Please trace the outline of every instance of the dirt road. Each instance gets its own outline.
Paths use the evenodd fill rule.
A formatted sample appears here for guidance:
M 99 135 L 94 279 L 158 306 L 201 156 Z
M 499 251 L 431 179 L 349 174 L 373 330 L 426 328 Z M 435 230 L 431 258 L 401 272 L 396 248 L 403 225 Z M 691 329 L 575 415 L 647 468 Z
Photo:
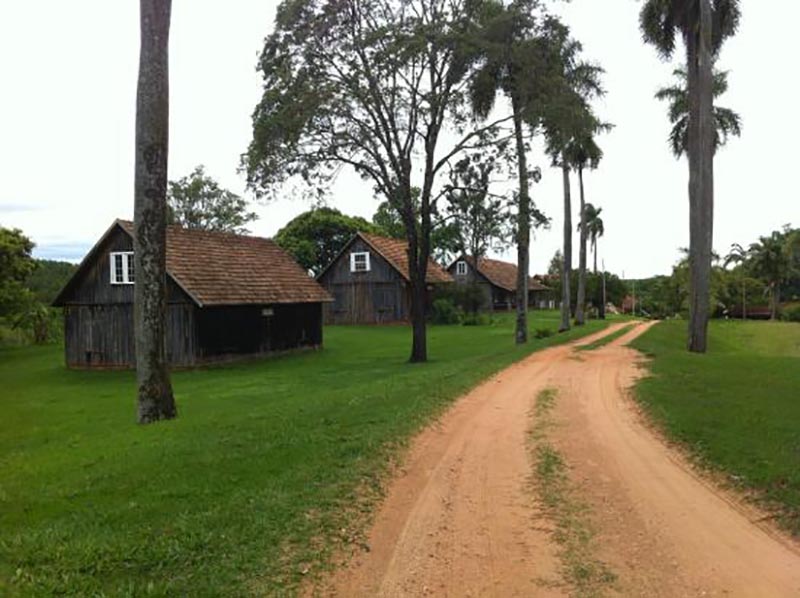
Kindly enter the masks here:
M 640 325 L 624 337 L 596 351 L 577 353 L 568 345 L 539 352 L 490 379 L 458 401 L 442 419 L 415 438 L 402 470 L 392 483 L 369 535 L 369 551 L 357 554 L 349 565 L 317 589 L 321 594 L 347 597 L 488 596 L 562 596 L 571 593 L 560 577 L 561 566 L 550 523 L 537 506 L 527 434 L 531 424 L 532 407 L 537 394 L 548 387 L 558 389 L 551 440 L 570 466 L 570 476 L 582 501 L 590 505 L 597 554 L 619 577 L 608 593 L 624 596 L 724 596 L 767 597 L 800 596 L 800 552 L 795 545 L 753 522 L 759 515 L 708 484 L 645 426 L 625 392 L 637 375 L 638 354 L 623 346 L 646 328 Z M 618 325 L 597 336 L 613 332 Z

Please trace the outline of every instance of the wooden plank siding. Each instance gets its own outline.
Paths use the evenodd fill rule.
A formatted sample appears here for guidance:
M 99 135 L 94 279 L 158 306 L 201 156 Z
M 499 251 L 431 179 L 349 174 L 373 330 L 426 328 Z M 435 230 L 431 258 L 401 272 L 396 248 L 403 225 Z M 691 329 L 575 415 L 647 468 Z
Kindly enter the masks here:
M 167 358 L 172 367 L 190 367 L 247 355 L 255 355 L 304 347 L 318 347 L 322 345 L 322 304 L 318 303 L 259 304 L 200 307 L 168 276 L 168 299 L 166 324 Z M 65 329 L 65 361 L 68 367 L 77 368 L 121 369 L 135 367 L 135 347 L 133 314 L 134 284 L 111 284 L 110 253 L 133 251 L 132 238 L 118 227 L 97 248 L 91 261 L 76 275 L 63 302 Z
M 327 303 L 323 309 L 324 322 L 330 324 L 381 324 L 408 320 L 410 316 L 410 291 L 407 283 L 397 270 L 360 238 L 356 238 L 343 254 L 332 264 L 319 280 L 334 299 L 333 303 Z M 354 252 L 368 252 L 370 256 L 370 270 L 365 272 L 350 272 L 350 254 Z

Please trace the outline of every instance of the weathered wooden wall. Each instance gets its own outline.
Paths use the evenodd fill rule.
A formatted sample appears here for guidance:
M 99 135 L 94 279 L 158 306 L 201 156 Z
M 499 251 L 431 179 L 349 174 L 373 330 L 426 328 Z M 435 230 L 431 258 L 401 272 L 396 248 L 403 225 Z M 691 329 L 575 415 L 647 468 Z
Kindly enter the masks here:
M 482 274 L 478 272 L 467 262 L 467 275 L 457 275 L 457 263 L 452 263 L 448 270 L 458 284 L 477 284 L 484 295 L 484 302 L 482 309 L 489 311 L 502 311 L 512 309 L 516 306 L 516 293 L 494 285 Z M 544 291 L 529 291 L 529 299 L 528 304 L 530 308 L 539 309 L 546 309 L 550 307 L 552 302 L 552 290 Z
M 133 328 L 133 304 L 91 305 L 69 305 L 64 308 L 65 326 L 65 361 L 69 367 L 126 368 L 135 365 L 135 352 Z M 167 357 L 171 364 L 178 366 L 190 366 L 196 363 L 196 336 L 194 322 L 195 308 L 192 304 L 174 303 L 167 307 Z
M 168 361 L 175 367 L 188 367 L 230 356 L 256 354 L 322 344 L 322 307 L 321 303 L 210 307 L 199 308 L 172 279 L 168 279 L 168 303 L 166 328 Z M 110 252 L 132 250 L 132 240 L 124 231 L 115 230 L 99 248 L 92 260 L 71 284 L 64 299 L 65 337 L 65 361 L 69 367 L 100 368 L 134 368 L 135 360 L 132 284 L 112 285 L 110 281 Z M 271 309 L 273 315 L 265 317 L 263 309 Z
M 328 291 L 334 299 L 333 303 L 326 304 L 324 308 L 324 322 L 334 324 L 376 324 L 403 321 L 410 318 L 410 296 L 407 283 L 399 273 L 379 254 L 374 251 L 358 237 L 353 243 L 323 275 L 319 281 Z M 369 252 L 371 269 L 367 272 L 350 272 L 350 256 L 351 252 Z
M 264 353 L 304 347 L 314 347 L 322 345 L 322 308 L 320 303 L 309 303 L 305 304 L 289 304 L 208 307 L 197 311 L 198 361 L 211 361 L 227 356 Z

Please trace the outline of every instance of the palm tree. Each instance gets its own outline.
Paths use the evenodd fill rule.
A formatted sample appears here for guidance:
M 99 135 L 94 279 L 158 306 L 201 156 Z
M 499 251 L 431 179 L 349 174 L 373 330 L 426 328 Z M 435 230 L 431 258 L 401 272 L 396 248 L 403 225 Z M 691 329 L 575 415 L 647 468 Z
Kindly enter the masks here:
M 570 38 L 568 30 L 564 26 L 558 33 L 562 38 L 559 60 L 562 72 L 558 80 L 553 81 L 552 100 L 545 108 L 541 121 L 546 139 L 546 152 L 551 156 L 553 165 L 562 168 L 564 203 L 564 240 L 563 251 L 561 319 L 560 332 L 570 329 L 571 303 L 572 236 L 573 232 L 570 180 L 570 170 L 574 167 L 579 170 L 582 183 L 582 171 L 595 157 L 599 162 L 599 151 L 592 139 L 595 133 L 608 127 L 597 119 L 589 105 L 589 100 L 604 93 L 600 81 L 603 69 L 598 66 L 578 59 L 582 48 L 580 43 Z M 576 322 L 583 324 L 583 310 L 579 296 L 579 305 L 576 310 Z
M 710 286 L 713 237 L 713 167 L 714 145 L 713 102 L 713 65 L 725 39 L 733 35 L 739 23 L 740 11 L 738 0 L 646 0 L 640 14 L 640 25 L 645 42 L 653 45 L 664 59 L 670 59 L 675 51 L 678 33 L 682 38 L 686 49 L 687 81 L 689 104 L 688 134 L 690 221 L 690 314 L 688 348 L 694 352 L 705 352 L 707 348 L 707 333 L 710 310 Z
M 516 232 L 517 254 L 516 325 L 515 338 L 518 345 L 528 341 L 527 313 L 528 299 L 529 255 L 531 217 L 534 212 L 530 195 L 530 173 L 527 166 L 526 129 L 533 130 L 539 118 L 539 105 L 544 101 L 548 78 L 552 69 L 552 61 L 540 58 L 553 53 L 552 46 L 560 41 L 541 32 L 559 22 L 550 16 L 538 24 L 530 11 L 530 4 L 521 0 L 505 6 L 499 1 L 488 2 L 480 25 L 479 48 L 479 65 L 471 81 L 469 92 L 473 110 L 480 118 L 486 118 L 493 109 L 497 96 L 502 93 L 510 100 L 512 113 L 519 189 L 517 195 L 518 210 Z
M 654 95 L 657 99 L 670 102 L 669 117 L 672 127 L 669 138 L 671 148 L 677 159 L 688 153 L 689 135 L 689 101 L 687 85 L 687 74 L 685 69 L 677 69 L 673 72 L 678 82 L 670 86 L 661 89 Z M 730 136 L 740 137 L 741 133 L 741 118 L 739 114 L 728 108 L 714 106 L 713 110 L 714 126 L 714 152 L 725 145 Z M 728 91 L 728 71 L 714 71 L 713 96 L 716 99 Z
M 585 321 L 587 251 L 586 205 L 583 173 L 585 168 L 596 169 L 602 157 L 602 151 L 596 143 L 592 134 L 585 132 L 584 134 L 572 140 L 567 150 L 567 155 L 572 166 L 577 172 L 579 181 L 580 203 L 580 221 L 578 225 L 579 236 L 579 272 L 575 317 L 576 325 L 583 325 Z M 598 130 L 607 130 L 611 126 L 603 124 L 598 126 Z
M 598 239 L 604 235 L 604 222 L 600 215 L 604 209 L 595 206 L 591 203 L 586 203 L 584 210 L 584 218 L 586 234 L 588 235 L 593 254 L 593 268 L 594 274 L 597 274 L 598 268 L 598 254 L 597 249 Z
M 724 263 L 725 268 L 731 263 L 737 263 L 740 265 L 741 275 L 742 309 L 742 320 L 745 321 L 747 317 L 747 311 L 746 284 L 747 280 L 746 271 L 746 263 L 750 256 L 749 251 L 745 249 L 741 244 L 733 243 Z
M 775 230 L 769 237 L 760 237 L 759 242 L 751 244 L 748 250 L 749 265 L 753 272 L 766 283 L 770 299 L 771 320 L 777 319 L 781 298 L 781 285 L 798 272 L 798 247 L 800 247 L 800 237 L 787 227 L 783 232 Z
M 166 359 L 165 325 L 166 315 L 166 244 L 168 129 L 169 119 L 168 88 L 168 45 L 171 5 L 171 0 L 140 0 L 140 15 L 141 37 L 135 132 L 134 223 L 134 253 L 136 282 L 134 286 L 134 327 L 138 399 L 138 422 L 145 423 L 176 417 L 176 409 Z

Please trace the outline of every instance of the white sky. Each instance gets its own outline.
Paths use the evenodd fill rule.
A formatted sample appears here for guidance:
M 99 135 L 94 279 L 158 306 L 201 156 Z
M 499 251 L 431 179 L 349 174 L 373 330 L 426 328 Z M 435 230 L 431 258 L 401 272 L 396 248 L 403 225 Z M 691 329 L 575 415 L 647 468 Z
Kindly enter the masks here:
M 0 225 L 20 228 L 37 243 L 37 256 L 79 260 L 115 217 L 132 217 L 134 111 L 138 56 L 138 3 L 134 0 L 27 0 L 0 4 Z M 671 157 L 666 141 L 668 130 L 666 107 L 652 97 L 658 87 L 670 81 L 673 65 L 661 63 L 653 49 L 642 44 L 637 26 L 640 3 L 635 0 L 576 0 L 557 7 L 584 45 L 586 56 L 603 64 L 608 95 L 597 106 L 600 115 L 617 127 L 600 140 L 606 156 L 599 170 L 586 176 L 587 200 L 603 207 L 607 234 L 601 241 L 601 254 L 610 270 L 638 277 L 667 272 L 688 240 L 687 166 Z M 800 197 L 791 176 L 798 164 L 793 142 L 800 138 L 800 120 L 791 117 L 800 91 L 796 70 L 797 44 L 794 28 L 800 19 L 800 3 L 783 0 L 742 0 L 743 18 L 740 33 L 724 47 L 720 67 L 731 70 L 731 90 L 721 103 L 739 111 L 744 120 L 744 136 L 723 149 L 716 160 L 716 249 L 724 253 L 732 242 L 746 243 L 789 222 L 800 224 Z M 170 178 L 179 178 L 201 162 L 222 185 L 244 195 L 244 180 L 237 172 L 239 157 L 250 141 L 250 115 L 261 92 L 255 62 L 264 37 L 271 29 L 276 0 L 174 0 L 171 42 L 171 101 Z M 561 176 L 540 153 L 533 152 L 528 160 L 543 167 L 545 178 L 534 190 L 536 203 L 554 220 L 551 230 L 538 232 L 532 246 L 532 272 L 542 272 L 561 243 Z M 330 204 L 346 213 L 370 217 L 379 203 L 355 176 L 345 176 L 336 186 Z M 255 234 L 269 236 L 310 204 L 288 198 L 255 208 L 261 219 L 250 227 Z

